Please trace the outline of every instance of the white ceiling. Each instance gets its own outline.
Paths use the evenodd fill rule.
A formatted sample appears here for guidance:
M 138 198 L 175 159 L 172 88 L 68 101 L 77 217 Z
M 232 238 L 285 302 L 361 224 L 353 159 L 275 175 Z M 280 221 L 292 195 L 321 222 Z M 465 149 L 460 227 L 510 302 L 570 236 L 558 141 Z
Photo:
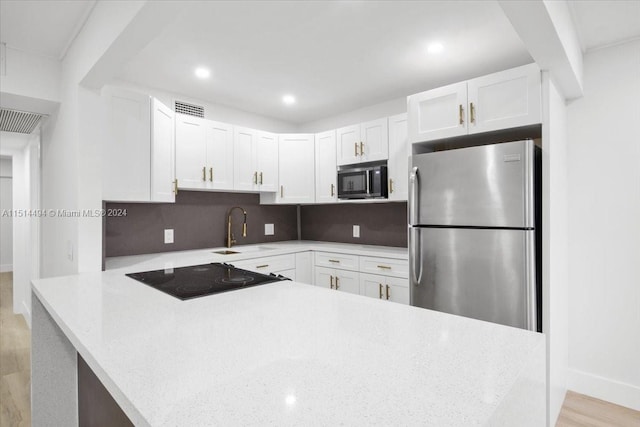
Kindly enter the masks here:
M 584 51 L 606 46 L 628 40 L 640 38 L 640 0 L 608 0 L 604 1 L 588 0 L 570 0 L 569 5 L 576 29 Z
M 43 0 L 0 0 L 0 40 L 9 47 L 58 59 L 63 57 L 69 45 L 80 29 L 96 1 L 78 0 L 55 1 Z
M 406 1 L 350 2 L 270 2 L 186 2 L 183 13 L 127 65 L 118 77 L 141 85 L 155 87 L 295 123 L 303 123 L 435 87 L 531 62 L 531 58 L 496 1 Z M 210 67 L 213 75 L 205 81 L 194 78 L 194 68 L 199 65 Z M 430 41 L 440 41 L 445 47 L 443 54 L 428 56 L 425 51 Z M 294 94 L 298 100 L 295 106 L 287 107 L 280 101 L 285 93 Z

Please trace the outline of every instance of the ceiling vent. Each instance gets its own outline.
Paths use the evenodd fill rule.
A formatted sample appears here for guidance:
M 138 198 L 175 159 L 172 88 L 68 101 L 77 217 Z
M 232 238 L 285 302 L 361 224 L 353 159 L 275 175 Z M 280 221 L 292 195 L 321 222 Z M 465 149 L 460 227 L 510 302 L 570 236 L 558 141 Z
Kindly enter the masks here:
M 177 113 L 184 114 L 201 118 L 204 118 L 204 107 L 179 101 L 175 101 L 175 112 Z
M 18 111 L 14 110 L 2 109 L 0 111 L 0 131 L 13 132 L 27 134 L 31 134 L 39 123 L 43 115 L 34 113 Z

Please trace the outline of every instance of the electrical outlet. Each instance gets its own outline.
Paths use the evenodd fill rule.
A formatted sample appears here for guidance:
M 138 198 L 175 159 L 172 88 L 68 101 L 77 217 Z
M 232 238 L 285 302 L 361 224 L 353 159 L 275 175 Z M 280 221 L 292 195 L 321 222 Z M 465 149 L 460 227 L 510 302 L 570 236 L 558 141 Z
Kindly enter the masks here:
M 353 225 L 353 237 L 355 238 L 359 238 L 360 236 L 360 226 L 358 225 Z
M 265 224 L 265 236 L 274 235 L 274 224 Z
M 165 229 L 164 232 L 164 242 L 165 244 L 169 244 L 174 243 L 174 230 L 172 229 Z

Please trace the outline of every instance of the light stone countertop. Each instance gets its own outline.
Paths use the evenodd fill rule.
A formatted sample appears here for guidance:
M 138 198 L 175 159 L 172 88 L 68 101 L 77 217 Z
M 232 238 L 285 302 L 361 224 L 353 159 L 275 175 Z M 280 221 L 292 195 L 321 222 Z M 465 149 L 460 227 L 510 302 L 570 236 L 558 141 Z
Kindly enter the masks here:
M 158 258 L 116 259 L 110 271 L 33 281 L 33 292 L 63 332 L 133 422 L 139 426 L 282 425 L 430 425 L 434 426 L 513 425 L 528 426 L 545 425 L 545 339 L 541 334 L 289 281 L 274 283 L 183 301 L 124 276 L 124 270 L 166 262 L 165 253 Z M 184 251 L 174 258 L 177 267 L 190 260 L 199 263 L 198 251 Z M 315 250 L 326 246 L 302 242 Z M 359 254 L 375 254 L 375 250 L 364 248 Z M 399 249 L 398 258 L 406 257 Z
M 172 268 L 216 262 L 232 263 L 236 261 L 254 258 L 288 254 L 306 251 L 323 251 L 365 256 L 372 256 L 408 260 L 408 248 L 382 246 L 310 241 L 285 241 L 278 242 L 248 245 L 236 245 L 229 249 L 240 252 L 238 254 L 224 255 L 216 254 L 215 251 L 227 249 L 223 247 L 128 256 L 106 258 L 105 270 L 113 270 L 117 269 L 127 273 L 166 268 Z

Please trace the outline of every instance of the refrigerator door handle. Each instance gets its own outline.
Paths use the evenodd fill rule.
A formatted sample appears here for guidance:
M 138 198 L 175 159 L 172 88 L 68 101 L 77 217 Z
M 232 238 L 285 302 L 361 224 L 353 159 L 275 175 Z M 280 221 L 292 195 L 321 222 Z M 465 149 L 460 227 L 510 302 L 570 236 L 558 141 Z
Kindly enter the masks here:
M 528 230 L 525 234 L 524 244 L 525 242 L 525 268 L 526 315 L 526 328 L 531 331 L 537 331 L 537 297 L 535 263 L 535 234 Z
M 419 202 L 419 184 L 418 167 L 413 167 L 410 174 L 409 180 L 410 186 L 410 190 L 408 202 L 409 220 L 409 225 L 414 225 L 418 223 L 418 218 L 419 210 L 418 212 Z
M 371 184 L 370 186 L 371 178 L 371 170 L 367 169 L 366 172 L 366 194 L 369 195 L 371 194 Z
M 410 275 L 411 275 L 410 280 L 412 286 L 419 286 L 422 279 L 422 267 L 421 244 L 421 237 L 420 235 L 421 229 L 417 227 L 409 227 L 409 239 Z

